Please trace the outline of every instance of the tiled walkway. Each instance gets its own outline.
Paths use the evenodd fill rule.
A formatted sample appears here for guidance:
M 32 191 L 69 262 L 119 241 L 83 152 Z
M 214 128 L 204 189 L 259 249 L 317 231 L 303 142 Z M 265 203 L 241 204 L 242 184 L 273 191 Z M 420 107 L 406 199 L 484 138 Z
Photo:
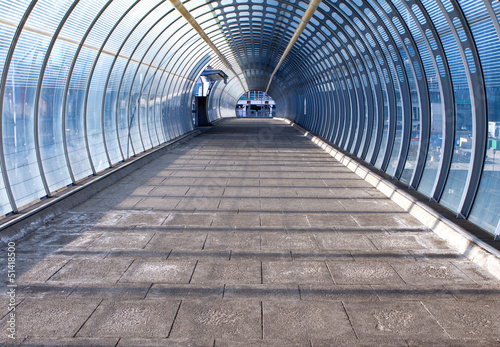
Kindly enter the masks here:
M 17 243 L 18 278 L 16 320 L 17 343 L 28 345 L 131 346 L 414 346 L 500 346 L 500 282 L 455 252 L 412 217 L 289 126 L 277 120 L 227 120 L 203 134 L 174 149 Z M 4 294 L 2 307 L 3 326 L 0 344 L 7 344 L 8 302 Z M 1 268 L 6 269 L 5 250 Z

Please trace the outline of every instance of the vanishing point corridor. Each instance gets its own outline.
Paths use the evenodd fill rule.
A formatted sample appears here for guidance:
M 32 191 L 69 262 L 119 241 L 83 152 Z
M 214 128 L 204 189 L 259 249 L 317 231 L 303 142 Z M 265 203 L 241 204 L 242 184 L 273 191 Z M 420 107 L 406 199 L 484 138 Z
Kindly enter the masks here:
M 447 246 L 445 242 L 377 190 L 349 170 L 289 125 L 279 120 L 226 119 L 198 136 L 182 143 L 165 154 L 98 193 L 84 203 L 55 218 L 17 242 L 18 271 L 17 344 L 27 346 L 273 346 L 498 346 L 500 337 L 500 282 L 487 272 Z M 2 305 L 2 326 L 8 325 L 7 305 Z M 14 344 L 3 334 L 0 338 L 0 345 Z

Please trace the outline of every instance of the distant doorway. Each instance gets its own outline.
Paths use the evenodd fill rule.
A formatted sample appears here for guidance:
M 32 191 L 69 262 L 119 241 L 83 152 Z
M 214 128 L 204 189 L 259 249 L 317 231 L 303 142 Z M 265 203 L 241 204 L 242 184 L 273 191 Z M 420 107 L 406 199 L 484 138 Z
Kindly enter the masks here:
M 268 94 L 263 91 L 249 91 L 242 95 L 237 104 L 236 109 L 236 116 L 239 118 L 273 118 L 276 114 L 276 106 L 275 102 Z

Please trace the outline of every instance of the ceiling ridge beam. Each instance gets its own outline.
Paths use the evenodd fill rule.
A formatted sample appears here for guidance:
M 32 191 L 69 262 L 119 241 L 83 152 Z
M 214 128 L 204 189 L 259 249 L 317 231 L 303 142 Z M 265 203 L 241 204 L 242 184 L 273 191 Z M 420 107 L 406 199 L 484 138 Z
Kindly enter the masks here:
M 321 2 L 321 0 L 311 0 L 302 18 L 300 23 L 285 50 L 274 70 L 270 78 L 266 89 L 266 93 L 267 93 L 273 80 L 274 76 L 290 51 L 305 28 L 308 23 L 310 19 L 313 15 Z

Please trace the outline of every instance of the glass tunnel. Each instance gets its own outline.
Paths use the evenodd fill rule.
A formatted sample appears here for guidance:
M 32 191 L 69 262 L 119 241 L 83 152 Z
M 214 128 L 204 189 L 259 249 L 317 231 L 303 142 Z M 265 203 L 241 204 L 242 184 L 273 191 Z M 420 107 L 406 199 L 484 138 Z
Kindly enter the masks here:
M 196 20 L 203 35 L 193 27 L 169 1 L 159 0 L 32 0 L 2 0 L 0 7 L 0 65 L 2 69 L 0 92 L 0 215 L 9 215 L 84 179 L 193 130 L 192 105 L 196 82 L 207 68 L 223 71 L 228 77 L 212 84 L 207 103 L 209 121 L 234 116 L 239 98 L 249 91 L 267 91 L 276 104 L 276 116 L 289 119 L 424 195 L 494 235 L 500 235 L 500 130 L 500 1 L 493 0 L 323 0 L 266 88 L 272 74 L 309 5 L 306 1 L 247 0 L 187 1 L 182 3 Z

